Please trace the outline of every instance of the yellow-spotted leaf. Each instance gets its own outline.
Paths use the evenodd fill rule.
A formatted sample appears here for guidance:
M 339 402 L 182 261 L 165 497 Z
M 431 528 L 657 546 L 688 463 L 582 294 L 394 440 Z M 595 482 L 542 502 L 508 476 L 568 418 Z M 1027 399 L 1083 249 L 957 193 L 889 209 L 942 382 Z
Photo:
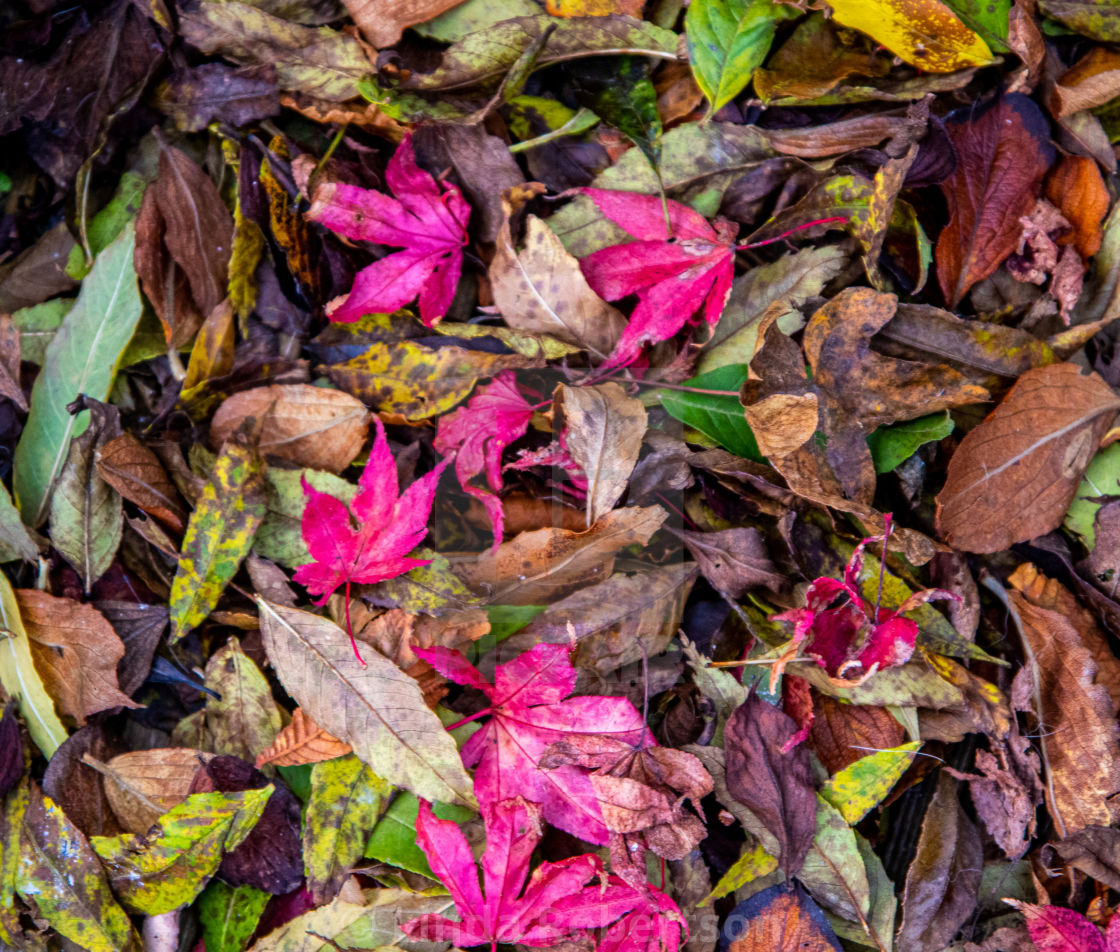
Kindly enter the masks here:
M 171 642 L 176 641 L 204 620 L 217 603 L 222 592 L 250 550 L 255 533 L 264 516 L 266 507 L 263 465 L 258 455 L 247 447 L 231 441 L 226 443 L 215 461 L 213 471 L 191 516 L 183 542 L 178 568 L 171 589 L 170 602 L 172 629 Z
M 826 782 L 820 792 L 821 796 L 839 811 L 848 824 L 856 824 L 872 809 L 885 798 L 910 765 L 915 754 L 921 746 L 921 742 L 911 742 L 898 747 L 872 753 L 841 770 Z
M 113 837 L 93 837 L 90 842 L 102 860 L 116 895 L 131 911 L 148 915 L 158 915 L 192 902 L 217 870 L 224 854 L 236 848 L 255 827 L 274 788 L 270 786 L 233 793 L 196 793 L 159 818 L 156 825 L 145 834 L 129 834 Z
M 778 866 L 778 860 L 764 849 L 761 844 L 756 844 L 752 847 L 744 850 L 740 857 L 727 871 L 701 904 L 709 905 L 715 900 L 732 893 L 754 881 L 773 872 Z
M 908 63 L 929 72 L 944 73 L 991 63 L 994 57 L 982 38 L 966 26 L 949 7 L 937 0 L 829 0 L 836 22 L 866 34 Z
M 205 669 L 205 684 L 213 693 L 206 698 L 206 726 L 210 743 L 209 749 L 217 754 L 229 755 L 252 761 L 270 745 L 283 726 L 280 709 L 273 697 L 269 683 L 255 663 L 241 649 L 239 640 L 233 637 L 212 655 Z

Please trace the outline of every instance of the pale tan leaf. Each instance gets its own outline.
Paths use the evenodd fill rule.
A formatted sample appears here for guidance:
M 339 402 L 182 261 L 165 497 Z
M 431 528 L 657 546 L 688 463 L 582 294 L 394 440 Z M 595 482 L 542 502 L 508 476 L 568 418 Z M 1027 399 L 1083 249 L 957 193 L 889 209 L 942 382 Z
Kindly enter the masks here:
M 184 801 L 190 792 L 192 780 L 200 767 L 213 758 L 214 754 L 191 748 L 169 747 L 130 752 L 114 757 L 105 764 L 86 756 L 83 761 L 103 775 L 105 793 L 114 814 L 129 833 L 144 833 L 155 823 L 159 816 Z

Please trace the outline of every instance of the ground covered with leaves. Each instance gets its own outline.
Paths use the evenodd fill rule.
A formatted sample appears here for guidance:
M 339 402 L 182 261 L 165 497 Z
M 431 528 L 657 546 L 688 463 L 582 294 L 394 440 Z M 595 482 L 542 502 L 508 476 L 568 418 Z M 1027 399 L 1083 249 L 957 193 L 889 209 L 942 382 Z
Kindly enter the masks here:
M 1118 952 L 1120 942 L 1120 213 L 1115 206 L 1120 115 L 1120 4 L 1111 0 L 305 0 L 11 0 L 0 12 L 0 950 L 284 952 L 548 948 L 573 952 Z

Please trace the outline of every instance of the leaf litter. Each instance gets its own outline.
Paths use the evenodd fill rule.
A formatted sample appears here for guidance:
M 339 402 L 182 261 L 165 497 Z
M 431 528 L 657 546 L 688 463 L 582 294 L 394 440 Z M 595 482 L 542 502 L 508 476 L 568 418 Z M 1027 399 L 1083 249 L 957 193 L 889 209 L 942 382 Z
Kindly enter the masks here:
M 1120 453 L 1118 116 L 1120 30 L 1110 5 L 1072 2 L 653 0 L 283 0 L 162 2 L 18 0 L 0 13 L 0 201 L 0 947 L 221 952 L 532 947 L 605 952 L 1105 952 L 1120 948 Z

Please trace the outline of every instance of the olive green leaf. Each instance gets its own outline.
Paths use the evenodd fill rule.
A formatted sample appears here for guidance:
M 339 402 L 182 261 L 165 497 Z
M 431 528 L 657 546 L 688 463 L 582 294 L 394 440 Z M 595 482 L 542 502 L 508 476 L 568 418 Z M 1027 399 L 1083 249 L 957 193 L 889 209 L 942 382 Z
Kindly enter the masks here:
M 368 648 L 364 653 L 365 667 L 355 658 L 347 634 L 327 618 L 267 602 L 258 596 L 257 600 L 265 649 L 281 684 L 312 719 L 330 733 L 352 745 L 355 754 L 379 776 L 428 799 L 475 805 L 472 780 L 464 769 L 454 740 L 425 702 L 418 683 L 381 654 Z
M 29 789 L 26 781 L 19 784 L 0 800 L 0 945 L 17 946 L 17 937 L 22 931 L 19 921 L 19 912 L 14 903 L 20 865 L 22 826 L 23 819 L 29 800 Z
M 243 952 L 256 929 L 261 916 L 270 898 L 270 894 L 249 885 L 233 887 L 215 878 L 206 887 L 199 898 L 197 906 L 205 944 L 206 952 Z
M 301 521 L 307 498 L 301 487 L 304 479 L 315 489 L 329 494 L 349 504 L 358 489 L 354 484 L 331 473 L 312 469 L 292 470 L 270 469 L 266 475 L 266 514 L 253 539 L 253 550 L 260 556 L 288 568 L 294 568 L 312 560 L 302 536 Z
M 318 905 L 331 900 L 337 895 L 355 862 L 362 856 L 366 842 L 393 787 L 378 777 L 353 754 L 314 764 L 311 773 L 311 796 L 306 809 L 303 837 L 303 854 L 307 883 Z
M 369 598 L 377 605 L 400 608 L 414 614 L 422 613 L 438 617 L 478 605 L 483 600 L 471 591 L 451 570 L 449 559 L 427 548 L 419 548 L 409 555 L 413 557 L 430 561 L 429 565 L 418 567 L 405 574 L 370 587 L 365 590 Z
M 767 852 L 760 844 L 754 843 L 745 848 L 738 859 L 727 871 L 703 901 L 702 905 L 708 905 L 715 900 L 730 894 L 747 885 L 755 880 L 768 875 L 778 868 L 778 860 Z
M 20 334 L 21 360 L 40 366 L 44 363 L 47 346 L 76 302 L 74 298 L 55 298 L 39 304 L 22 308 L 12 313 L 12 322 Z
M 38 547 L 23 522 L 6 488 L 0 483 L 0 563 L 21 559 L 33 562 L 38 558 L 39 552 Z
M 88 411 L 71 416 L 66 407 L 81 394 L 102 401 L 108 396 L 119 362 L 137 326 L 142 306 L 133 260 L 134 230 L 129 224 L 97 258 L 74 305 L 47 346 L 42 369 L 33 386 L 28 418 L 14 455 L 13 486 L 17 504 L 27 524 L 36 528 L 45 520 L 49 507 L 50 495 L 66 463 L 71 441 L 88 427 Z
M 921 746 L 920 742 L 912 742 L 895 748 L 878 751 L 860 759 L 837 773 L 824 784 L 820 791 L 820 796 L 838 810 L 848 824 L 855 825 L 873 808 L 884 799 L 911 764 L 914 755 Z
M 271 744 L 283 726 L 282 716 L 268 682 L 255 663 L 244 654 L 236 637 L 231 637 L 226 644 L 212 655 L 205 668 L 205 684 L 213 693 L 206 698 L 206 723 L 211 751 L 217 754 L 232 755 L 251 762 Z
M 864 864 L 856 843 L 855 834 L 842 815 L 830 804 L 818 795 L 817 799 L 818 807 L 815 839 L 798 877 L 815 899 L 827 909 L 848 920 L 857 921 L 868 914 L 870 903 L 870 888 Z
M 56 803 L 33 787 L 22 824 L 22 841 L 16 887 L 21 897 L 33 905 L 54 930 L 86 952 L 116 952 L 139 948 L 139 941 L 124 910 L 117 904 L 98 858 L 86 838 Z
M 32 660 L 30 641 L 23 625 L 15 595 L 6 577 L 0 572 L 0 683 L 9 696 L 17 702 L 32 739 L 48 759 L 67 737 L 67 733 L 57 715 L 53 701 L 47 693 Z
M 91 844 L 103 861 L 115 894 L 132 912 L 155 915 L 170 911 L 194 900 L 218 868 L 224 853 L 237 848 L 256 824 L 274 788 L 270 785 L 262 788 L 232 793 L 196 793 L 163 815 L 146 834 L 126 834 L 114 837 L 92 837 Z
M 893 470 L 911 457 L 922 445 L 943 439 L 952 433 L 955 425 L 947 409 L 939 413 L 928 415 L 911 420 L 880 427 L 868 435 L 867 439 L 877 473 L 882 474 Z
M 214 464 L 213 471 L 190 518 L 184 538 L 177 572 L 172 584 L 170 599 L 173 643 L 203 621 L 214 607 L 225 587 L 236 573 L 243 559 L 250 551 L 255 533 L 266 512 L 263 465 L 256 452 L 234 441 L 228 441 L 223 447 Z
M 693 0 L 688 9 L 685 22 L 690 61 L 698 85 L 711 104 L 711 112 L 715 112 L 741 92 L 767 56 L 779 22 L 799 16 L 800 12 L 796 7 L 779 4 L 771 0 Z
M 423 852 L 416 842 L 416 826 L 419 808 L 419 803 L 415 795 L 406 792 L 397 796 L 378 822 L 366 845 L 364 855 L 368 858 L 429 877 L 434 875 Z M 433 812 L 438 818 L 463 823 L 475 816 L 474 812 L 464 807 L 438 802 L 433 804 Z

